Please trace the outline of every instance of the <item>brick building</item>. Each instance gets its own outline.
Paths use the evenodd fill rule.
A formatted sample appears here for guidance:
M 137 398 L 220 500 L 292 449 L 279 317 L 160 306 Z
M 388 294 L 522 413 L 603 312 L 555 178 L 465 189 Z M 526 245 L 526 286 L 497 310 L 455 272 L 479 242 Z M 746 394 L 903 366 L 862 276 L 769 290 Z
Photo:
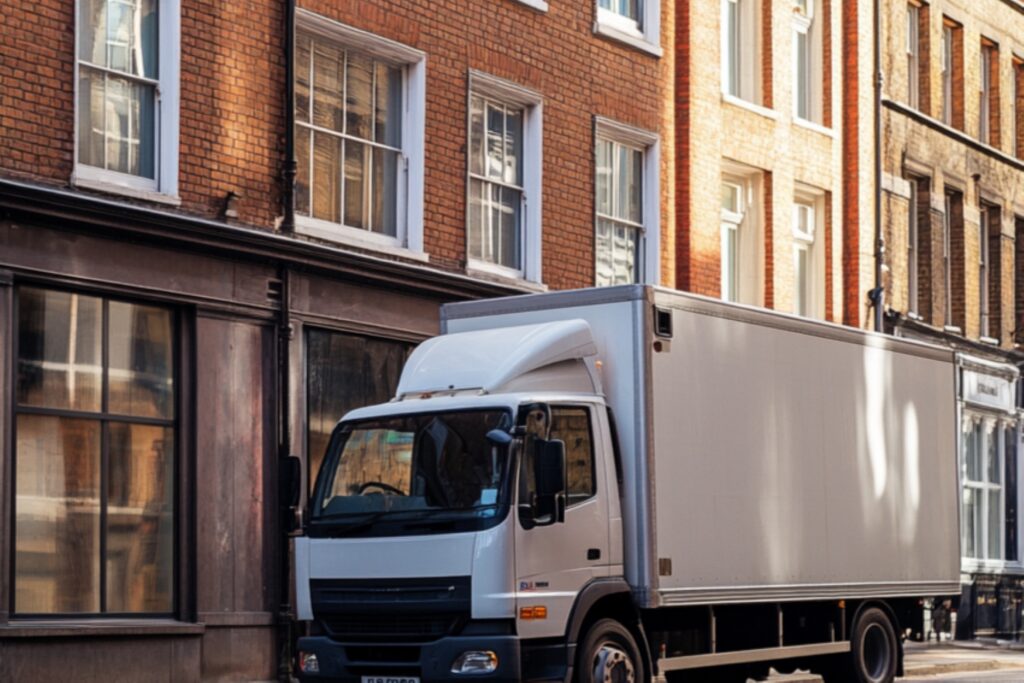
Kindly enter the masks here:
M 960 353 L 959 383 L 964 591 L 959 610 L 958 635 L 1020 634 L 1024 549 L 1021 545 L 1020 430 L 1019 367 L 1024 358 L 1018 347 L 1024 336 L 1024 160 L 1024 4 L 1010 0 L 979 2 L 906 0 L 883 2 L 882 189 L 883 280 L 887 329 L 896 334 L 950 346 Z
M 870 274 L 870 263 L 862 255 L 859 205 L 870 193 L 854 172 L 858 162 L 871 164 L 856 143 L 858 134 L 870 134 L 870 117 L 865 130 L 858 94 L 861 74 L 855 57 L 862 48 L 855 28 L 861 4 L 823 0 L 723 0 L 717 3 L 688 3 L 677 11 L 676 226 L 676 285 L 682 289 L 827 320 L 857 325 L 863 319 L 861 285 Z
M 348 3 L 302 0 L 292 15 L 287 2 L 206 0 L 17 0 L 0 17 L 0 575 L 0 679 L 49 681 L 66 675 L 69 660 L 80 680 L 268 680 L 282 675 L 287 634 L 287 542 L 278 510 L 278 461 L 297 452 L 313 474 L 333 423 L 351 406 L 388 398 L 410 345 L 437 331 L 439 305 L 444 301 L 613 282 L 673 280 L 675 106 L 664 94 L 673 74 L 676 19 L 670 2 L 495 0 Z

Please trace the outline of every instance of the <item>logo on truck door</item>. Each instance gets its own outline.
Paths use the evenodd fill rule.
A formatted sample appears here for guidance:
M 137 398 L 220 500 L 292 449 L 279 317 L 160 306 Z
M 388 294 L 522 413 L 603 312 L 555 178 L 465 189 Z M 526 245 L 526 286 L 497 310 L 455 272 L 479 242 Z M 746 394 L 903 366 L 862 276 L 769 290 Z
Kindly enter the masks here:
M 535 582 L 529 581 L 521 581 L 519 585 L 520 592 L 521 591 L 527 592 L 542 589 L 546 589 L 550 586 L 548 581 L 539 581 Z

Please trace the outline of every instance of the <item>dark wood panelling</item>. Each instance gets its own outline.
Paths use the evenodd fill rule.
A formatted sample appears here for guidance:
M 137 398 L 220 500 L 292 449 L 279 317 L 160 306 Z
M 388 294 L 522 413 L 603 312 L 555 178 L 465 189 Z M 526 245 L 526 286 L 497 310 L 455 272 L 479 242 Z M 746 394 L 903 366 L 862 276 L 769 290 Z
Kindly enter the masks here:
M 22 226 L 10 221 L 0 222 L 0 267 L 7 266 L 26 273 L 51 274 L 77 284 L 97 286 L 106 289 L 128 289 L 133 295 L 156 299 L 188 299 L 201 306 L 215 308 L 229 307 L 257 315 L 271 315 L 274 307 L 267 297 L 268 282 L 276 276 L 273 268 L 254 263 L 235 261 L 129 242 L 114 242 L 106 239 L 34 226 Z
M 274 661 L 276 653 L 274 631 L 272 627 L 241 627 L 221 628 L 209 627 L 202 642 L 202 678 L 207 681 L 214 680 L 266 681 L 277 679 Z
M 179 637 L 152 637 L 139 639 L 103 638 L 18 639 L 0 642 L 0 681 L 58 681 L 71 679 L 85 683 L 136 683 L 141 680 L 150 683 L 186 683 L 200 680 L 200 638 L 196 636 Z
M 265 364 L 272 364 L 272 330 L 257 325 L 200 317 L 197 321 L 197 587 L 198 612 L 258 612 L 271 610 L 272 563 L 272 529 L 268 525 L 270 508 L 266 493 L 275 453 L 271 438 L 274 414 L 267 411 Z
M 390 290 L 364 286 L 320 277 L 294 274 L 291 281 L 291 304 L 293 315 L 305 318 L 312 324 L 360 331 L 385 337 L 415 340 L 438 334 L 439 329 L 439 309 L 441 300 Z

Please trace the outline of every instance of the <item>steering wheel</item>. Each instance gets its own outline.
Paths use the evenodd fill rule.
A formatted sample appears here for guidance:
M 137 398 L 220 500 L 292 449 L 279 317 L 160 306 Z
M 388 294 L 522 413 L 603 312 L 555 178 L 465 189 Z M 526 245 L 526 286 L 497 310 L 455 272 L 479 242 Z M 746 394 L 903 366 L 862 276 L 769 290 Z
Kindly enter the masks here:
M 396 487 L 384 482 L 376 481 L 368 481 L 361 484 L 357 492 L 361 496 L 367 489 L 373 487 L 378 488 L 386 492 L 389 492 L 395 495 L 406 496 L 406 493 Z

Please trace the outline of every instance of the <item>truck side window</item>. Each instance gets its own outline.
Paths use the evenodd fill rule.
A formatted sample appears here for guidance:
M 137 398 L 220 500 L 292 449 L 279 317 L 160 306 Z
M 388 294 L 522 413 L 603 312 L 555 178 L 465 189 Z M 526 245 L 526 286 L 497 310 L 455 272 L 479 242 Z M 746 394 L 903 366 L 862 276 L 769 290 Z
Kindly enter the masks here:
M 590 412 L 587 408 L 577 407 L 552 406 L 552 423 L 548 439 L 564 441 L 566 449 L 567 487 L 567 505 L 572 505 L 583 501 L 595 495 L 596 488 Z

